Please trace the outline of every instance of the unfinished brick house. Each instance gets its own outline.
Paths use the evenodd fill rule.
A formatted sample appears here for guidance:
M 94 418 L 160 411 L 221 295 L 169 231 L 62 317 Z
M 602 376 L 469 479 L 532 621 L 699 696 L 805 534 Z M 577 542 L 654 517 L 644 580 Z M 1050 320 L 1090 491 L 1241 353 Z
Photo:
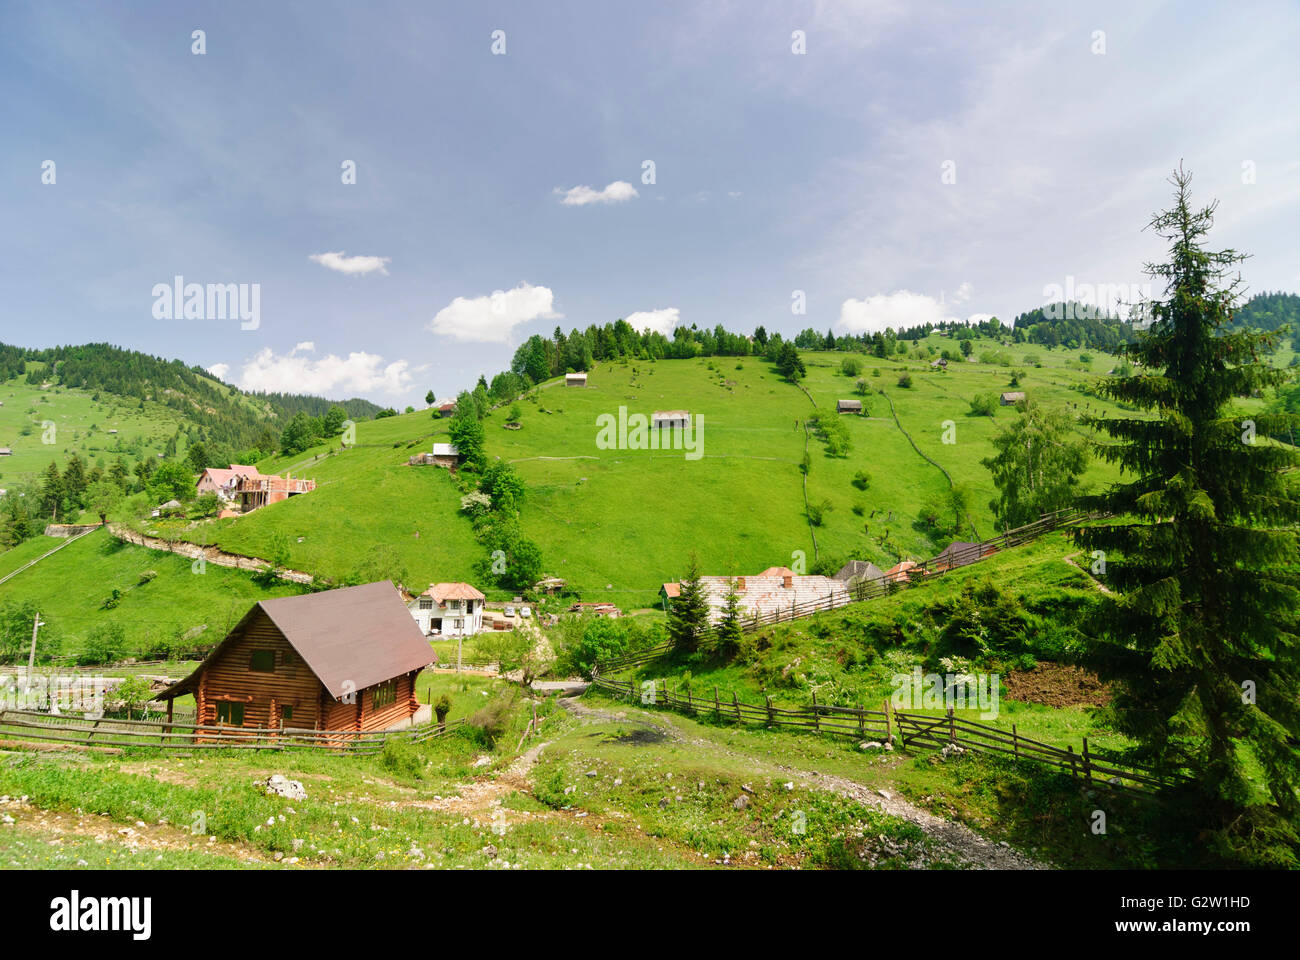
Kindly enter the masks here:
M 291 474 L 287 473 L 282 477 L 277 475 L 241 477 L 235 489 L 240 502 L 242 511 L 246 512 L 286 500 L 291 497 L 313 491 L 316 485 L 314 480 L 302 478 L 292 478 Z

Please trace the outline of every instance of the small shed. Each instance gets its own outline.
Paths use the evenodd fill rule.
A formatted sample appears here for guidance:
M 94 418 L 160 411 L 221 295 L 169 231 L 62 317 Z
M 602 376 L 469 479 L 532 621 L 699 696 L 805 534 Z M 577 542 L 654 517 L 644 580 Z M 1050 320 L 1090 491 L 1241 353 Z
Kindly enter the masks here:
M 931 361 L 930 366 L 933 368 L 946 369 L 947 365 L 947 359 L 941 357 Z
M 587 373 L 583 372 L 571 372 L 565 374 L 565 385 L 572 387 L 583 387 L 587 386 Z
M 673 428 L 687 429 L 689 423 L 690 415 L 688 410 L 670 410 L 666 411 L 655 411 L 652 415 L 651 426 L 656 429 Z
M 851 560 L 842 567 L 835 575 L 835 579 L 851 586 L 856 582 L 861 583 L 884 583 L 886 579 L 886 573 L 870 561 Z
M 1003 392 L 1000 396 L 1000 404 L 1003 406 L 1010 406 L 1027 398 L 1025 392 L 1015 391 L 1013 392 Z
M 457 466 L 461 460 L 457 446 L 451 443 L 434 443 L 432 448 L 431 459 L 432 465 L 450 468 Z
M 408 725 L 419 708 L 414 683 L 419 672 L 437 659 L 390 580 L 311 594 L 259 601 L 192 674 L 157 696 L 171 704 L 178 695 L 194 694 L 197 724 L 206 727 L 371 731 Z
M 440 418 L 448 418 L 454 415 L 456 406 L 455 401 L 445 401 L 437 405 L 437 411 Z
M 860 414 L 862 411 L 862 401 L 855 399 L 841 399 L 837 401 L 837 413 L 841 414 L 845 413 Z
M 11 448 L 7 447 L 0 447 L 0 456 L 11 456 L 12 452 Z
M 554 595 L 560 593 L 566 587 L 566 580 L 556 577 L 548 577 L 538 581 L 535 585 L 535 590 L 539 593 Z

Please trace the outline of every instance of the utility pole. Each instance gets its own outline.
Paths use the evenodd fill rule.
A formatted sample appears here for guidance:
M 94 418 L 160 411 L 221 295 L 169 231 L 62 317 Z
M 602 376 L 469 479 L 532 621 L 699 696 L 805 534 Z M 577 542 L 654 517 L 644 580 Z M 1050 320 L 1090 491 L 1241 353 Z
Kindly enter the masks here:
M 457 673 L 459 674 L 462 669 L 461 662 L 462 664 L 462 659 L 461 655 L 462 653 L 463 633 L 460 633 L 457 638 L 458 643 L 457 666 Z
M 26 689 L 29 694 L 32 688 L 32 683 L 38 630 L 40 626 L 44 625 L 40 618 L 38 611 L 34 617 L 32 639 L 26 678 Z

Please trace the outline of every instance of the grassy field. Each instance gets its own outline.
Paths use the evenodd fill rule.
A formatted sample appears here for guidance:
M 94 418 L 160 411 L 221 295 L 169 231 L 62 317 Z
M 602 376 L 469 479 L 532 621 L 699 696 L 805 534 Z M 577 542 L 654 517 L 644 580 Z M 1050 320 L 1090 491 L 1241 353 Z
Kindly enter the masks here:
M 0 457 L 0 488 L 36 477 L 53 461 L 62 466 L 73 453 L 80 455 L 89 469 L 98 465 L 106 470 L 120 454 L 130 466 L 143 457 L 155 457 L 181 426 L 189 427 L 174 411 L 162 405 L 67 387 L 29 385 L 23 378 L 16 378 L 0 384 L 0 447 L 12 448 L 12 456 Z
M 853 379 L 838 372 L 843 354 L 805 353 L 807 393 L 779 378 L 769 364 L 755 357 L 597 364 L 585 389 L 551 386 L 522 401 L 521 430 L 503 430 L 506 413 L 499 409 L 486 420 L 489 456 L 513 462 L 530 487 L 521 522 L 541 547 L 548 572 L 565 578 L 588 599 L 608 599 L 627 608 L 652 607 L 660 583 L 679 577 L 688 551 L 696 549 L 707 573 L 749 572 L 823 555 L 871 559 L 883 565 L 937 554 L 949 538 L 932 536 L 916 522 L 923 501 L 948 490 L 948 478 L 913 449 L 878 392 L 867 397 L 868 416 L 846 418 L 852 445 L 846 458 L 829 457 L 819 439 L 807 441 L 800 421 L 852 394 Z M 474 578 L 474 564 L 482 550 L 458 509 L 458 492 L 446 471 L 405 466 L 410 455 L 446 437 L 445 424 L 422 411 L 358 425 L 358 446 L 342 452 L 324 447 L 260 465 L 318 479 L 316 492 L 237 519 L 195 525 L 157 524 L 152 529 L 264 557 L 278 534 L 290 540 L 290 566 L 329 577 L 348 573 L 370 545 L 382 543 L 396 551 L 414 583 Z M 861 358 L 868 384 L 892 398 L 901 424 L 918 447 L 973 493 L 971 517 L 981 538 L 995 533 L 988 503 L 995 491 L 980 460 L 992 453 L 991 436 L 1016 413 L 999 407 L 993 418 L 970 416 L 969 398 L 1006 389 L 1013 368 L 1025 371 L 1020 388 L 1044 403 L 1112 413 L 1118 409 L 1074 390 L 1092 378 L 1076 351 L 1003 347 L 1013 366 L 953 362 L 946 373 L 932 370 L 926 360 Z M 700 459 L 687 459 L 684 452 L 599 448 L 597 417 L 618 414 L 621 406 L 633 414 L 681 408 L 705 417 Z M 806 441 L 812 458 L 807 499 L 831 505 L 822 526 L 809 528 L 800 469 Z M 1097 485 L 1115 477 L 1110 467 L 1094 463 L 1085 480 Z M 862 469 L 871 475 L 869 488 L 860 492 L 850 481 Z M 1094 352 L 1091 365 L 1104 374 L 1112 359 Z M 942 442 L 945 420 L 955 423 L 955 443 Z M 993 341 L 976 342 L 976 356 L 999 348 Z M 913 375 L 910 390 L 897 385 L 904 372 Z M 935 336 L 935 349 L 954 343 Z
M 97 624 L 118 623 L 123 627 L 129 652 L 147 650 L 151 644 L 201 630 L 204 642 L 216 643 L 257 600 L 300 593 L 303 587 L 283 581 L 265 587 L 246 572 L 208 564 L 197 574 L 188 558 L 121 543 L 103 529 L 90 533 L 0 586 L 0 601 L 35 603 L 48 627 L 60 638 L 60 654 L 74 654 L 83 649 L 87 635 Z M 63 541 L 40 537 L 0 556 L 0 571 L 7 572 Z M 121 592 L 116 607 L 105 604 L 115 588 Z M 145 577 L 150 570 L 157 576 Z

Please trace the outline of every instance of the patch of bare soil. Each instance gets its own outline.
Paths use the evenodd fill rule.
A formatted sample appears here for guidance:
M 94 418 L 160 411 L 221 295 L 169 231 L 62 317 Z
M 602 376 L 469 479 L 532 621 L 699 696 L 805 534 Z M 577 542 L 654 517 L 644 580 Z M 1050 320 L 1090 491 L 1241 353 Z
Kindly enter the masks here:
M 1041 704 L 1054 707 L 1075 706 L 1103 706 L 1111 701 L 1110 690 L 1096 674 L 1081 667 L 1041 661 L 1032 671 L 1013 671 L 1004 678 L 1007 699 Z

